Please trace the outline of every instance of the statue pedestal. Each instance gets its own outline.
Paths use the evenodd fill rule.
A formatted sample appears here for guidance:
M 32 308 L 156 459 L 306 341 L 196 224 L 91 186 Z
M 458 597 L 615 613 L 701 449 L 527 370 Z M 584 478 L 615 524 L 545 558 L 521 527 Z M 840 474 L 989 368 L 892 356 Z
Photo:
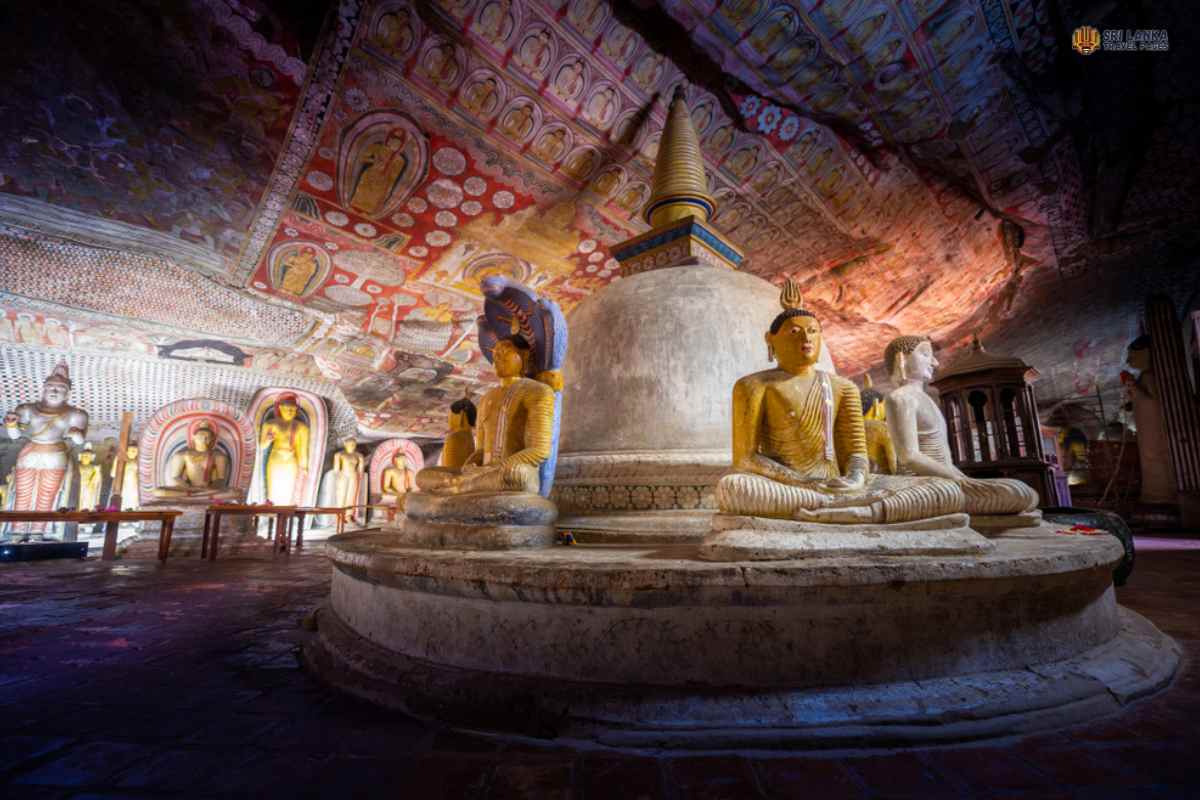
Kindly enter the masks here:
M 405 503 L 404 517 L 398 528 L 407 544 L 418 547 L 479 550 L 492 550 L 553 545 L 556 537 L 554 525 L 557 515 L 555 504 L 535 493 L 502 492 L 456 495 L 440 495 L 418 492 L 409 494 Z
M 712 517 L 712 532 L 705 537 L 698 554 L 701 559 L 712 561 L 749 561 L 782 560 L 854 555 L 873 556 L 923 555 L 979 555 L 992 550 L 993 543 L 969 528 L 967 514 L 952 514 L 915 522 L 885 525 L 819 524 L 767 518 L 717 514 Z
M 1179 662 L 1180 648 L 1145 619 L 1116 605 L 1110 572 L 1124 550 L 1112 536 L 1062 536 L 1046 525 L 999 535 L 984 555 L 846 556 L 770 562 L 712 562 L 699 559 L 698 545 L 597 545 L 483 552 L 412 548 L 405 533 L 348 533 L 330 539 L 325 547 L 334 565 L 330 597 L 318 616 L 318 633 L 306 646 L 306 661 L 324 680 L 365 699 L 464 728 L 618 748 L 708 749 L 897 746 L 1013 735 L 1095 719 L 1169 684 Z

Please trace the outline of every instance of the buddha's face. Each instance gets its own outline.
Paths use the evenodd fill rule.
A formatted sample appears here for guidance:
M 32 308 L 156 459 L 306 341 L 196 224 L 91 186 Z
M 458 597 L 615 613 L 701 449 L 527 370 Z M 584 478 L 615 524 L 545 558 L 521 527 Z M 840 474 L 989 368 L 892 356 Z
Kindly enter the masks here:
M 95 455 L 93 451 L 85 451 L 80 452 L 79 459 L 80 465 L 87 466 L 92 465 L 95 459 Z
M 213 435 L 212 431 L 206 428 L 202 428 L 194 433 L 192 443 L 193 448 L 199 451 L 204 452 L 208 451 L 211 447 L 213 442 Z
M 393 458 L 392 462 L 394 467 L 401 470 L 407 469 L 407 457 L 402 453 L 398 452 Z
M 46 381 L 43 387 L 42 398 L 42 404 L 51 407 L 56 407 L 65 403 L 69 392 L 69 387 L 60 381 Z
M 281 403 L 279 407 L 279 415 L 283 421 L 288 422 L 292 421 L 296 416 L 298 410 L 296 405 L 292 403 Z
M 510 341 L 502 340 L 496 344 L 493 350 L 493 363 L 497 376 L 501 378 L 509 378 L 520 377 L 524 371 L 524 364 L 523 351 Z
M 345 452 L 350 453 L 354 453 L 357 448 L 357 441 L 354 439 L 348 439 L 344 441 L 343 445 Z
M 767 333 L 765 338 L 773 351 L 780 367 L 789 372 L 796 372 L 814 366 L 819 359 L 822 343 L 821 326 L 816 318 L 809 316 L 795 316 L 785 320 L 775 334 Z
M 1135 349 L 1130 348 L 1127 353 L 1127 364 L 1131 367 L 1140 371 L 1144 371 L 1150 368 L 1151 360 L 1149 347 Z
M 132 461 L 137 459 L 139 452 L 139 447 L 134 446 L 127 447 L 125 452 L 127 461 Z
M 931 343 L 927 341 L 923 341 L 910 353 L 906 357 L 906 372 L 908 380 L 930 381 L 939 363 L 934 354 Z

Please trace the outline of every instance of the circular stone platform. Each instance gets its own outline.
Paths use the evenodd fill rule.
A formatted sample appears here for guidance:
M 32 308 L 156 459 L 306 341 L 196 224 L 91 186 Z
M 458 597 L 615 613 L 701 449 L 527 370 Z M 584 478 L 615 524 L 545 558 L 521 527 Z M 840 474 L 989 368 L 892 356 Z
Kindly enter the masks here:
M 319 616 L 319 633 L 306 648 L 307 663 L 326 680 L 361 697 L 461 727 L 625 748 L 836 747 L 965 740 L 1033 731 L 1094 718 L 1167 684 L 1179 663 L 1178 647 L 1143 618 L 1116 605 L 1110 575 L 1123 547 L 1111 536 L 1064 536 L 1045 525 L 999 534 L 991 551 L 979 556 L 866 556 L 767 562 L 716 563 L 698 560 L 696 544 L 649 547 L 602 545 L 482 552 L 405 549 L 402 535 L 355 533 L 334 537 L 326 544 L 334 562 L 331 598 Z

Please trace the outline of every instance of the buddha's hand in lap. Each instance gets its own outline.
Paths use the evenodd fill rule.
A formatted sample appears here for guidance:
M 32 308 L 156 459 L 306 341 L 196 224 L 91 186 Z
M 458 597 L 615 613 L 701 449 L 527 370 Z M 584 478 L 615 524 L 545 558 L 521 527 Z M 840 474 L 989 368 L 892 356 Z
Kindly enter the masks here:
M 851 472 L 845 476 L 832 478 L 825 481 L 820 484 L 821 490 L 837 493 L 843 493 L 859 491 L 865 487 L 866 482 L 865 477 L 862 473 L 856 472 Z

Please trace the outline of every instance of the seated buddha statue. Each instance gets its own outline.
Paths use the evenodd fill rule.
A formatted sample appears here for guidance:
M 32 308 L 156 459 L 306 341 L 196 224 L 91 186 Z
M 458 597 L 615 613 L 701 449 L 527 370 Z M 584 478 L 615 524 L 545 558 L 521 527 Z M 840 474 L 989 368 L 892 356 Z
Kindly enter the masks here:
M 219 499 L 240 498 L 241 492 L 228 487 L 230 459 L 227 455 L 214 447 L 217 440 L 216 433 L 211 422 L 202 418 L 189 426 L 187 447 L 169 456 L 165 469 L 168 485 L 153 489 L 154 496 L 161 498 L 192 498 Z
M 907 335 L 895 338 L 885 349 L 885 364 L 896 387 L 886 398 L 886 418 L 901 474 L 935 477 L 953 481 L 960 487 L 965 499 L 964 511 L 973 515 L 1001 515 L 1033 512 L 1038 503 L 1038 495 L 1033 488 L 1015 479 L 973 479 L 964 474 L 951 460 L 945 416 L 925 389 L 925 383 L 931 379 L 938 364 L 929 338 Z
M 897 474 L 897 461 L 895 452 L 886 423 L 886 408 L 883 395 L 874 388 L 870 374 L 864 376 L 863 387 L 860 391 L 860 399 L 864 420 L 864 427 L 870 467 L 871 471 L 877 474 Z
M 789 279 L 780 297 L 783 308 L 765 336 L 770 356 L 780 367 L 746 376 L 737 381 L 733 390 L 733 471 L 718 481 L 716 496 L 720 512 L 741 516 L 785 519 L 808 523 L 862 523 L 885 524 L 914 522 L 963 511 L 962 492 L 953 480 L 871 476 L 859 392 L 851 381 L 815 368 L 823 345 L 821 324 L 812 312 L 804 309 L 798 286 Z
M 515 334 L 497 342 L 492 351 L 493 363 L 500 385 L 485 394 L 478 409 L 476 447 L 460 469 L 449 467 L 427 467 L 416 475 L 417 486 L 423 491 L 435 494 L 456 494 L 503 491 L 537 494 L 540 489 L 539 468 L 551 455 L 555 406 L 554 390 L 545 383 L 524 376 L 530 371 L 531 346 L 523 336 Z
M 382 471 L 380 482 L 381 502 L 387 505 L 393 505 L 403 508 L 407 493 L 416 490 L 415 475 L 410 466 L 407 455 L 402 449 L 396 451 L 392 458 L 392 464 Z
M 478 409 L 468 397 L 464 397 L 451 404 L 449 420 L 449 431 L 444 444 L 441 457 L 441 466 L 460 470 L 475 449 L 474 432 Z

